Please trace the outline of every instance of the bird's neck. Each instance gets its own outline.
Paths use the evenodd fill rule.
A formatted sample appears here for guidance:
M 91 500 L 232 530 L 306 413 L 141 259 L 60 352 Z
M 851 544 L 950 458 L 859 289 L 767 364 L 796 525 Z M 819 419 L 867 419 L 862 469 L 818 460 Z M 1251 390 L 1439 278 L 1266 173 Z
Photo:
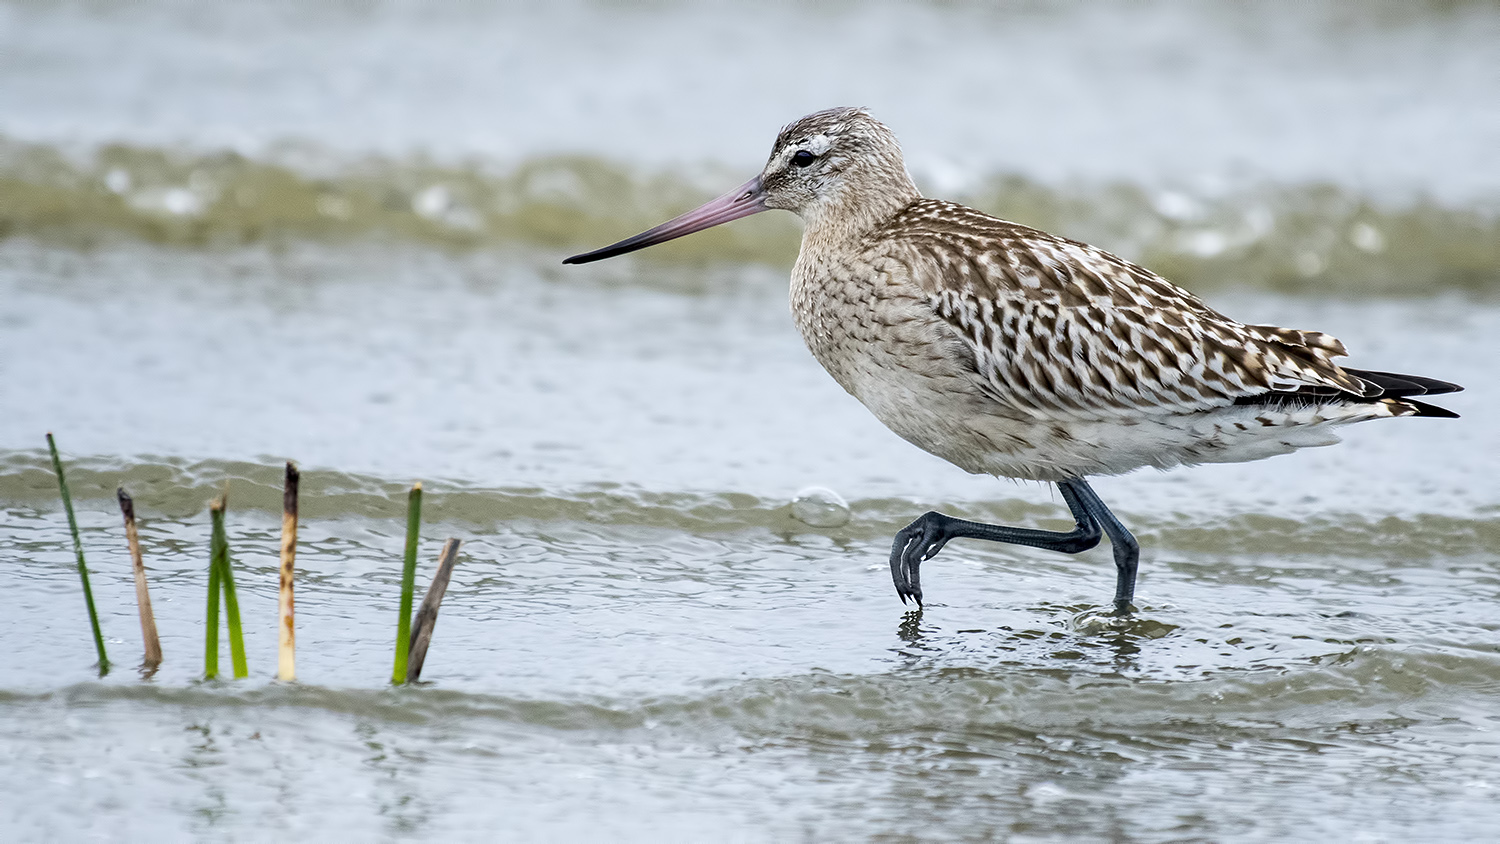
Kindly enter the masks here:
M 838 248 L 862 240 L 922 195 L 902 167 L 881 174 L 878 190 L 847 190 L 803 211 L 802 215 L 805 225 L 802 249 Z

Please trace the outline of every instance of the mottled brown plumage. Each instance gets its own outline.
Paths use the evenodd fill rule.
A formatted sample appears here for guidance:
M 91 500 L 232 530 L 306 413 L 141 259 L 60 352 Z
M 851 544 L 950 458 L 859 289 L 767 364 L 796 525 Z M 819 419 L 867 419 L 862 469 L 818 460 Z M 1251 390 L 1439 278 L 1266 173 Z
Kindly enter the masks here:
M 999 219 L 953 203 L 921 198 L 905 172 L 895 137 L 861 109 L 840 109 L 813 115 L 783 129 L 763 178 L 770 207 L 791 207 L 808 222 L 792 281 L 793 314 L 812 352 L 832 375 L 898 434 L 972 472 L 1050 481 L 1184 464 L 1248 460 L 1335 441 L 1331 427 L 1364 419 L 1419 414 L 1422 409 L 1333 363 L 1346 350 L 1338 340 L 1318 332 L 1240 324 L 1142 267 L 1094 247 Z M 828 162 L 790 202 L 776 196 L 798 173 L 779 164 L 800 149 L 815 150 Z M 1320 396 L 1320 402 L 1252 402 L 1248 399 L 1282 393 Z
M 922 197 L 907 173 L 896 136 L 861 108 L 820 111 L 782 129 L 761 176 L 706 206 L 616 245 L 567 260 L 576 263 L 620 254 L 768 208 L 790 209 L 807 224 L 791 283 L 791 312 L 810 350 L 835 380 L 901 437 L 971 472 L 1059 483 L 1079 526 L 1068 535 L 955 522 L 937 513 L 922 517 L 898 536 L 891 567 L 900 594 L 919 597 L 916 566 L 957 535 L 1074 551 L 1098 542 L 1100 528 L 1111 537 L 1121 571 L 1116 605 L 1127 608 L 1134 580 L 1134 542 L 1083 480 L 1086 476 L 1199 463 L 1253 460 L 1339 441 L 1332 430 L 1341 425 L 1381 417 L 1455 415 L 1412 398 L 1461 389 L 1434 379 L 1342 368 L 1332 359 L 1347 354 L 1343 344 L 1325 333 L 1238 323 L 1147 269 L 1092 246 L 998 219 L 968 207 Z

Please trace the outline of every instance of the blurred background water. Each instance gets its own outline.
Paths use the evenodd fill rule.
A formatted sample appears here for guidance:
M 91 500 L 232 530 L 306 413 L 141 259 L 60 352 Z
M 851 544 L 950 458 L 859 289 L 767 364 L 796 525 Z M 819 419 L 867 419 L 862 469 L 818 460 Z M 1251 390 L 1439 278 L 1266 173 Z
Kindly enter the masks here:
M 12 607 L 2 615 L 0 813 L 18 840 L 317 837 L 560 840 L 1139 840 L 1485 838 L 1498 820 L 1500 669 L 1500 435 L 1490 362 L 1500 347 L 1500 7 L 1488 2 L 1111 3 L 192 3 L 0 3 L 0 581 Z M 1347 342 L 1356 365 L 1457 380 L 1459 421 L 1413 420 L 1350 429 L 1345 445 L 1256 464 L 1104 479 L 1097 486 L 1144 542 L 1139 617 L 1127 626 L 1099 621 L 1113 581 L 1107 550 L 1069 558 L 1018 548 L 957 544 L 928 566 L 926 613 L 905 616 L 883 565 L 891 532 L 927 508 L 1020 525 L 1059 526 L 1067 511 L 1048 488 L 967 476 L 890 435 L 816 367 L 789 322 L 784 286 L 799 234 L 794 218 L 765 215 L 597 267 L 563 268 L 559 259 L 669 218 L 757 172 L 778 127 L 813 109 L 864 104 L 898 133 L 922 190 L 1114 250 L 1164 273 L 1240 319 L 1328 331 Z M 420 478 L 429 490 L 424 567 L 447 535 L 466 541 L 420 689 L 387 689 L 405 487 Z M 253 679 L 198 681 L 208 499 L 228 485 Z M 304 468 L 298 685 L 272 683 L 280 461 Z M 97 680 L 66 527 L 41 438 L 51 429 L 65 452 L 116 671 Z M 149 681 L 128 670 L 140 646 L 115 484 L 135 494 L 167 662 Z M 812 485 L 849 501 L 848 520 L 797 521 L 790 501 Z

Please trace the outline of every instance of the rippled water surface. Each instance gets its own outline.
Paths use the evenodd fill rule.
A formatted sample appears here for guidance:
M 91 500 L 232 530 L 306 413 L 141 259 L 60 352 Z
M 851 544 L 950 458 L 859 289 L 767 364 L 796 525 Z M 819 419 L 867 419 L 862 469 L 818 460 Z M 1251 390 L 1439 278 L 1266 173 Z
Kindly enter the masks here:
M 702 3 L 505 6 L 378 4 L 314 11 L 265 2 L 220 9 L 163 2 L 0 5 L 0 587 L 11 603 L 0 617 L 0 823 L 15 840 L 326 838 L 456 840 L 1486 840 L 1500 821 L 1500 427 L 1492 361 L 1500 347 L 1500 120 L 1493 4 L 1113 5 L 845 4 L 743 8 Z M 1441 402 L 1464 418 L 1360 425 L 1338 446 L 1253 464 L 1099 479 L 1095 485 L 1144 546 L 1135 618 L 1105 616 L 1114 575 L 1107 548 L 1069 557 L 1015 547 L 957 542 L 923 568 L 928 607 L 913 615 L 894 596 L 885 562 L 891 534 L 927 508 L 1007 524 L 1064 527 L 1067 511 L 1051 488 L 968 476 L 890 435 L 810 360 L 785 311 L 794 222 L 760 218 L 626 261 L 564 269 L 559 258 L 673 215 L 755 171 L 776 127 L 813 107 L 865 101 L 899 130 L 923 189 L 1104 244 L 1167 272 L 1237 318 L 1329 331 L 1349 345 L 1355 365 L 1445 377 L 1470 388 Z M 388 686 L 407 487 L 419 479 L 427 490 L 420 587 L 448 536 L 464 542 L 419 688 Z M 209 498 L 225 491 L 252 677 L 201 681 Z M 296 685 L 273 682 L 281 463 L 303 468 Z M 166 662 L 143 680 L 132 580 L 114 490 L 134 494 Z M 68 529 L 42 436 L 61 443 L 114 670 L 97 677 Z M 793 518 L 791 500 L 812 486 L 848 501 L 848 521 L 818 528 Z

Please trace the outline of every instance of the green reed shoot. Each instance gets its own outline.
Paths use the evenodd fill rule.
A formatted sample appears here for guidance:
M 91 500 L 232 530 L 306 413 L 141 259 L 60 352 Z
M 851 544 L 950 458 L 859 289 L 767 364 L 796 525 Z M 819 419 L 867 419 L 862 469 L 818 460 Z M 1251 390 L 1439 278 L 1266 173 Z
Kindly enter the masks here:
M 248 676 L 241 621 L 224 525 L 224 514 L 226 506 L 226 496 L 219 496 L 210 505 L 212 526 L 211 553 L 212 557 L 211 568 L 217 569 L 223 592 L 234 677 L 241 678 Z
M 214 527 L 211 541 L 205 631 L 205 661 L 204 678 L 208 680 L 216 679 L 218 673 L 218 629 L 221 586 L 220 569 L 218 562 L 218 542 L 222 527 L 222 510 L 214 509 L 219 503 L 217 499 L 210 505 Z
M 61 496 L 65 509 L 75 550 L 77 563 L 98 656 L 98 662 L 100 677 L 106 674 L 111 666 L 106 653 L 100 625 L 90 585 L 83 549 L 69 490 L 66 482 L 63 468 L 53 435 L 49 432 L 46 436 L 55 472 L 58 480 Z
M 417 548 L 420 524 L 422 493 L 421 482 L 416 482 L 409 494 L 407 529 L 394 665 L 392 677 L 392 684 L 403 684 L 407 677 L 410 642 L 411 619 L 413 603 Z

